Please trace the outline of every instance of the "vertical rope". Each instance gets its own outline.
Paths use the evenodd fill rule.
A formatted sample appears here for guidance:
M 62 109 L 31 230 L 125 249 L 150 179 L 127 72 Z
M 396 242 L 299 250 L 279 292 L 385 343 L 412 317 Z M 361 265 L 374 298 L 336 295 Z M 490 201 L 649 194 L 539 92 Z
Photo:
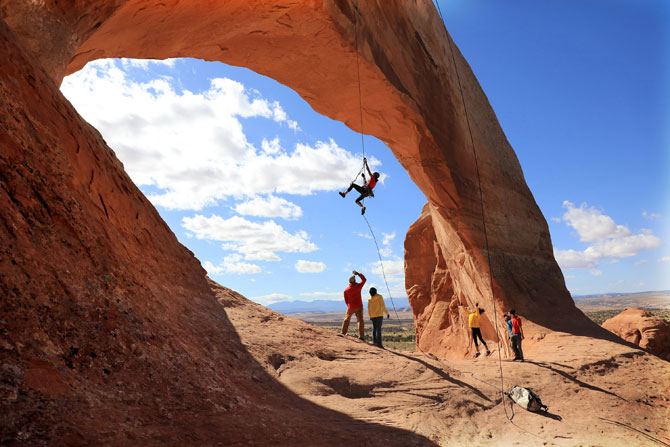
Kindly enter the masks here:
M 363 123 L 362 104 L 361 81 L 360 74 L 359 51 L 358 21 L 360 16 L 358 12 L 358 8 L 357 5 L 353 5 L 356 13 L 355 26 L 355 49 L 356 57 L 357 75 L 358 85 L 359 107 L 360 126 L 361 143 L 363 155 L 364 159 L 365 157 L 364 128 Z
M 365 215 L 361 217 L 363 217 L 366 223 L 373 238 L 377 251 L 384 280 L 388 293 L 389 298 L 391 301 L 394 312 L 397 319 L 402 329 L 402 324 L 394 304 L 391 294 L 389 285 L 386 277 L 380 250 L 376 237 Z
M 505 397 L 504 380 L 501 355 L 500 334 L 498 324 L 493 284 L 492 265 L 487 230 L 483 200 L 483 191 L 476 149 L 469 120 L 469 116 L 456 61 L 451 37 L 447 31 L 445 22 L 439 4 L 439 0 L 435 0 L 438 12 L 443 25 L 443 28 L 449 44 L 452 60 L 457 78 L 458 84 L 463 106 L 473 154 L 474 158 L 479 190 L 481 214 L 483 226 L 489 271 L 489 283 L 494 313 L 494 319 L 496 331 L 498 351 L 498 356 L 501 385 L 501 395 L 504 402 Z M 503 405 L 506 417 L 511 421 L 505 405 Z

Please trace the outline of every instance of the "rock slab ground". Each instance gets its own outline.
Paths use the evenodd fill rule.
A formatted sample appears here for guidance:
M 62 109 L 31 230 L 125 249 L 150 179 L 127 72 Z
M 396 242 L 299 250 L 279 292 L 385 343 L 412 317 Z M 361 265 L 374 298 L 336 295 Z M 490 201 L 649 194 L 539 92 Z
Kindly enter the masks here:
M 415 432 L 442 446 L 623 446 L 666 445 L 670 443 L 670 364 L 629 344 L 562 333 L 551 333 L 525 353 L 528 361 L 520 363 L 505 358 L 499 364 L 497 352 L 472 360 L 440 360 L 429 354 L 380 349 L 351 337 L 344 337 L 272 311 L 248 300 L 233 291 L 212 283 L 212 287 L 247 350 L 267 372 L 292 391 L 318 405 L 341 412 L 358 420 L 378 423 Z M 549 408 L 549 414 L 537 414 L 504 404 L 501 398 L 500 367 L 501 363 L 505 390 L 517 385 L 532 388 Z

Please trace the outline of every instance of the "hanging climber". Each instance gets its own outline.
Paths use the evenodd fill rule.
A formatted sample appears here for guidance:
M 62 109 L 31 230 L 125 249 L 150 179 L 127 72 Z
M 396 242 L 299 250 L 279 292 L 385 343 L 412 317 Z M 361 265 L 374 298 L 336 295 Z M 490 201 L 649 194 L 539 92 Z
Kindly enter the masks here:
M 477 302 L 475 305 L 475 310 L 471 311 L 465 308 L 459 301 L 459 306 L 463 312 L 469 315 L 468 320 L 468 324 L 471 330 L 472 335 L 477 352 L 476 351 L 475 357 L 478 357 L 480 355 L 478 342 L 478 337 L 486 349 L 486 355 L 490 355 L 490 351 L 487 345 L 482 336 L 481 331 L 479 324 L 479 319 L 481 314 L 484 313 L 484 309 L 479 308 Z
M 372 173 L 369 168 L 366 157 L 364 159 L 364 166 L 368 173 L 370 177 L 366 184 L 366 181 L 365 173 L 362 174 L 364 185 L 360 186 L 352 182 L 348 189 L 344 192 L 338 192 L 343 198 L 353 189 L 354 189 L 361 194 L 355 201 L 361 208 L 361 214 L 364 215 L 366 208 L 361 202 L 364 198 L 369 197 L 374 197 L 372 190 L 376 185 L 380 176 L 381 175 L 377 172 Z

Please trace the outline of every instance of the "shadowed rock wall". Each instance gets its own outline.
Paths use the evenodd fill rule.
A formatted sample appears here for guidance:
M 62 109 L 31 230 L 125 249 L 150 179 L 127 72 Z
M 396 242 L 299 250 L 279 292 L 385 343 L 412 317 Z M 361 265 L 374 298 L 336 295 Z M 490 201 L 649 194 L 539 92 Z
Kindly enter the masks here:
M 416 319 L 419 346 L 440 355 L 463 356 L 460 346 L 467 335 L 465 318 L 457 316 L 454 304 L 457 297 L 472 305 L 477 302 L 493 317 L 488 261 L 490 256 L 497 312 L 515 307 L 521 316 L 534 323 L 527 326 L 527 333 L 541 338 L 544 328 L 586 334 L 605 334 L 574 307 L 553 254 L 547 224 L 525 183 L 521 167 L 473 73 L 447 35 L 431 2 L 322 0 L 302 1 L 187 1 L 166 0 L 158 4 L 140 0 L 79 2 L 72 6 L 49 0 L 26 8 L 21 1 L 0 1 L 0 12 L 57 82 L 92 59 L 109 57 L 160 58 L 187 56 L 245 66 L 293 88 L 318 112 L 384 140 L 429 201 L 419 221 L 408 232 L 406 243 L 406 284 Z M 360 47 L 364 129 L 360 128 L 355 48 L 356 39 Z M 433 251 L 415 243 L 418 229 L 433 234 Z M 475 160 L 479 166 L 489 251 L 485 238 Z M 490 339 L 495 330 L 485 318 L 485 336 Z
M 198 261 L 176 238 L 124 171 L 122 165 L 97 131 L 87 124 L 61 94 L 56 83 L 21 45 L 4 21 L 0 20 L 0 245 L 0 445 L 52 446 L 279 445 L 356 445 L 360 439 L 375 439 L 387 445 L 431 445 L 426 438 L 406 431 L 360 421 L 303 400 L 278 383 L 247 352 L 213 292 Z

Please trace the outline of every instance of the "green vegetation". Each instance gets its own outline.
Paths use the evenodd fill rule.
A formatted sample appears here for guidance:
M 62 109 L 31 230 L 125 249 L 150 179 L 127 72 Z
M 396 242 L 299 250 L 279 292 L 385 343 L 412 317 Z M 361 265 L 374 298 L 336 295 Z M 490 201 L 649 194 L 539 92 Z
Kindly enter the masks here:
M 406 351 L 415 351 L 415 337 L 413 320 L 409 319 L 404 319 L 399 322 L 397 319 L 385 319 L 382 328 L 382 344 L 387 348 Z M 308 318 L 301 318 L 303 321 L 337 333 L 341 332 L 341 320 L 332 321 L 312 321 Z M 372 343 L 372 325 L 370 321 L 366 319 L 365 324 L 365 338 L 367 342 Z M 348 336 L 358 336 L 358 327 L 355 317 L 353 317 L 349 327 Z

